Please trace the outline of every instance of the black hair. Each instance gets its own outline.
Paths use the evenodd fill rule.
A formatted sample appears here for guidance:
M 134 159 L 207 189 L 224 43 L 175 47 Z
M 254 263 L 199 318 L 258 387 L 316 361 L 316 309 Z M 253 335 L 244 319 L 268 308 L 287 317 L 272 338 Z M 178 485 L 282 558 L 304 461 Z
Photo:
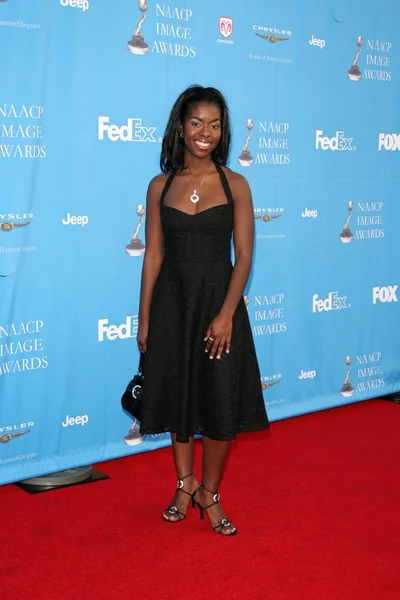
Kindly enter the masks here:
M 231 131 L 229 114 L 229 110 L 224 96 L 216 89 L 212 87 L 205 88 L 198 85 L 193 85 L 182 92 L 173 105 L 166 128 L 163 139 L 160 160 L 160 165 L 162 172 L 167 173 L 173 170 L 181 171 L 184 167 L 184 152 L 183 139 L 180 135 L 180 128 L 183 123 L 190 108 L 193 104 L 203 103 L 214 104 L 220 109 L 221 115 L 221 137 L 218 144 L 212 153 L 212 157 L 213 161 L 221 165 L 225 166 L 228 160 L 231 137 Z

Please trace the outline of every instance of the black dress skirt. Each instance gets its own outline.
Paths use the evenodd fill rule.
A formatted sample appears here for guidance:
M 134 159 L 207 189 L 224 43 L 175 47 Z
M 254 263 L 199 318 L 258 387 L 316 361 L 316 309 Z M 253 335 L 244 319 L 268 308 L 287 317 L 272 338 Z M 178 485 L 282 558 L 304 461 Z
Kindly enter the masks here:
M 230 440 L 235 438 L 237 433 L 263 430 L 269 426 L 263 398 L 260 376 L 248 314 L 242 297 L 233 318 L 232 340 L 230 354 L 223 353 L 220 359 L 210 359 L 205 350 L 204 338 L 209 324 L 218 314 L 225 299 L 233 268 L 230 256 L 231 239 L 233 228 L 233 203 L 232 194 L 225 174 L 220 166 L 216 164 L 227 199 L 227 204 L 217 205 L 193 215 L 162 204 L 175 173 L 170 174 L 161 197 L 161 220 L 164 237 L 164 258 L 153 292 L 150 313 L 147 347 L 144 364 L 144 388 L 142 397 L 141 432 L 147 434 L 175 432 L 179 441 L 186 442 L 189 436 L 200 434 L 215 440 Z

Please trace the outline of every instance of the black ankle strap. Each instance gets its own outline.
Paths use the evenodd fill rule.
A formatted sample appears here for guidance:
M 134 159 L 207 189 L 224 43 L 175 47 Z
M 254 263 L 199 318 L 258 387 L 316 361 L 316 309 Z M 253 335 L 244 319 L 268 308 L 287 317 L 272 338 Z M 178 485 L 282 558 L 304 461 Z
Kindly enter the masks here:
M 214 495 L 218 495 L 218 491 L 214 491 L 210 490 L 207 488 L 202 484 L 201 483 L 201 487 L 210 493 Z
M 214 495 L 212 497 L 213 503 L 211 504 L 203 507 L 203 510 L 206 510 L 211 507 L 220 502 L 220 496 L 217 490 L 216 492 L 210 490 L 207 488 L 206 488 L 202 483 L 200 487 L 201 487 L 208 492 Z
M 183 489 L 184 484 L 184 480 L 189 477 L 193 475 L 193 472 L 181 478 L 178 478 L 177 485 L 177 490 L 190 496 L 192 496 L 193 495 L 189 492 Z
M 187 475 L 183 477 L 178 477 L 178 481 L 182 481 L 187 478 L 193 475 L 193 472 L 192 472 Z

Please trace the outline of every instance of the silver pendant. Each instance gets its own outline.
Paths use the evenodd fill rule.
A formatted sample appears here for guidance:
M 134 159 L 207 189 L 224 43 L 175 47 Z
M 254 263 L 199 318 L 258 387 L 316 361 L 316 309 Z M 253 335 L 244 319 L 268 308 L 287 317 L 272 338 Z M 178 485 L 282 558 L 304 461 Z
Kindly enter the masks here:
M 195 204 L 199 201 L 200 198 L 199 197 L 196 192 L 196 190 L 194 190 L 194 192 L 190 197 L 191 202 Z

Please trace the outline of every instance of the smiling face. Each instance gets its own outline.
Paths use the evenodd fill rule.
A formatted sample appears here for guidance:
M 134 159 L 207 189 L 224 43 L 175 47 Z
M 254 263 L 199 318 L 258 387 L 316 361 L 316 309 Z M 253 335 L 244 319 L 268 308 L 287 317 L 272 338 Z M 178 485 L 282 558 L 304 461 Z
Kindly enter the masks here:
M 205 158 L 210 155 L 217 146 L 221 138 L 221 112 L 218 106 L 214 104 L 204 103 L 198 103 L 189 107 L 187 114 L 182 125 L 182 132 L 184 135 L 184 140 L 185 150 L 197 158 Z

